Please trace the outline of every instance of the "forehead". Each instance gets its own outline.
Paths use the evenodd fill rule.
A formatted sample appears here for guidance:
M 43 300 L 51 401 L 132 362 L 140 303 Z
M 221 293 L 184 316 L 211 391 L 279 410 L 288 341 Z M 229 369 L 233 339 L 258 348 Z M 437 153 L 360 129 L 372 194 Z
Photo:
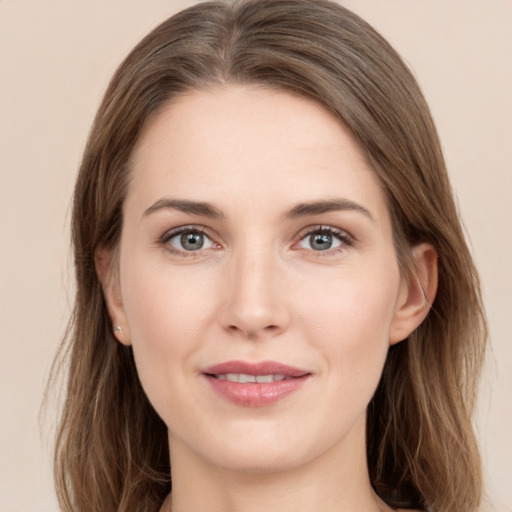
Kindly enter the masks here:
M 385 209 L 384 198 L 379 182 L 365 155 L 350 133 L 335 116 L 317 102 L 297 95 L 256 86 L 233 85 L 208 90 L 190 91 L 170 101 L 151 117 L 138 141 L 133 157 L 133 173 L 128 198 L 135 195 L 145 202 L 157 199 L 158 195 L 185 196 L 189 199 L 213 201 L 229 188 L 234 195 L 231 200 L 249 199 L 253 202 L 278 199 L 280 204 L 302 202 L 331 195 L 351 195 L 351 199 L 372 204 L 374 209 Z

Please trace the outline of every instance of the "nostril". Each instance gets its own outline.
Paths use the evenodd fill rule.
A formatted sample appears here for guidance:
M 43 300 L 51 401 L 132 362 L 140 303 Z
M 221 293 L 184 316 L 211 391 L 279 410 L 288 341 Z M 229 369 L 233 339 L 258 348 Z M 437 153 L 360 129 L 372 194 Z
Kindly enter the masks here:
M 262 328 L 251 328 L 251 326 L 246 326 L 246 328 L 239 326 L 235 324 L 232 324 L 227 327 L 228 331 L 234 334 L 242 335 L 245 337 L 252 339 L 256 339 L 265 334 L 273 336 L 278 333 L 281 329 L 278 325 L 274 324 L 268 325 Z

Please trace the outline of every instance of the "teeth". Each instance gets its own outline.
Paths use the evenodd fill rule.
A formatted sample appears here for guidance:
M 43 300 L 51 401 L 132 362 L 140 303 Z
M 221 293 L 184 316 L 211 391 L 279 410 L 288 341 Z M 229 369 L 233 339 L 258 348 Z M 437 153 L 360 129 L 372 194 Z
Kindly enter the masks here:
M 282 374 L 258 375 L 257 376 L 245 374 L 227 373 L 229 374 L 220 374 L 216 375 L 217 379 L 222 380 L 227 380 L 232 382 L 247 383 L 268 383 L 285 380 L 286 376 Z
M 274 375 L 258 375 L 260 376 L 256 376 L 256 382 L 261 383 L 270 383 L 274 381 Z
M 238 382 L 243 383 L 249 383 L 256 382 L 256 378 L 254 375 L 240 374 L 236 375 L 235 373 L 235 379 L 236 377 L 238 378 Z M 230 374 L 228 374 L 228 380 L 230 380 L 229 377 Z

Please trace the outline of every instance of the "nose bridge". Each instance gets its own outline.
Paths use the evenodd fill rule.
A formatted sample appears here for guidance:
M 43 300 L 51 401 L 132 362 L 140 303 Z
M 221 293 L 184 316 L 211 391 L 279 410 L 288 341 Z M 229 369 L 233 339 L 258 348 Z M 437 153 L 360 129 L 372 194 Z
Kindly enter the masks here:
M 257 337 L 270 332 L 275 333 L 285 328 L 288 321 L 288 313 L 282 287 L 282 269 L 280 268 L 276 252 L 270 243 L 264 244 L 245 244 L 233 251 L 229 264 L 229 271 L 227 275 L 225 310 L 222 315 L 224 327 L 251 337 Z

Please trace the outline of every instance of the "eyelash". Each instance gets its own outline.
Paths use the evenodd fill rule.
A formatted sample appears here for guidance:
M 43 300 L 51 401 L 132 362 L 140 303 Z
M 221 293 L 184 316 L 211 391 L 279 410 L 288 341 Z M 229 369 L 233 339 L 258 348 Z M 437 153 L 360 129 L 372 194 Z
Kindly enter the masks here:
M 298 235 L 298 240 L 292 244 L 292 249 L 309 237 L 316 234 L 326 234 L 332 236 L 341 242 L 340 246 L 330 249 L 316 251 L 311 249 L 305 249 L 316 257 L 321 257 L 330 256 L 346 250 L 346 248 L 354 246 L 355 240 L 352 236 L 345 231 L 331 226 L 317 225 L 309 228 Z M 219 246 L 202 226 L 191 225 L 187 225 L 167 231 L 158 241 L 158 244 L 166 249 L 169 253 L 183 257 L 199 257 L 203 251 L 208 249 L 192 251 L 177 249 L 171 246 L 169 242 L 174 238 L 185 233 L 200 234 L 206 237 L 215 245 Z
M 185 233 L 198 234 L 202 235 L 217 245 L 202 226 L 188 225 L 173 229 L 167 232 L 158 240 L 158 244 L 163 247 L 170 253 L 182 257 L 199 257 L 203 251 L 199 249 L 195 251 L 180 250 L 175 248 L 170 245 L 170 241 L 174 238 L 179 236 Z
M 341 242 L 340 246 L 330 249 L 316 251 L 306 249 L 316 257 L 327 257 L 344 251 L 349 247 L 355 246 L 355 238 L 345 231 L 331 226 L 321 225 L 316 226 L 313 226 L 300 233 L 298 241 L 294 243 L 292 247 L 297 245 L 304 240 L 313 235 L 320 234 L 327 234 L 337 239 Z

